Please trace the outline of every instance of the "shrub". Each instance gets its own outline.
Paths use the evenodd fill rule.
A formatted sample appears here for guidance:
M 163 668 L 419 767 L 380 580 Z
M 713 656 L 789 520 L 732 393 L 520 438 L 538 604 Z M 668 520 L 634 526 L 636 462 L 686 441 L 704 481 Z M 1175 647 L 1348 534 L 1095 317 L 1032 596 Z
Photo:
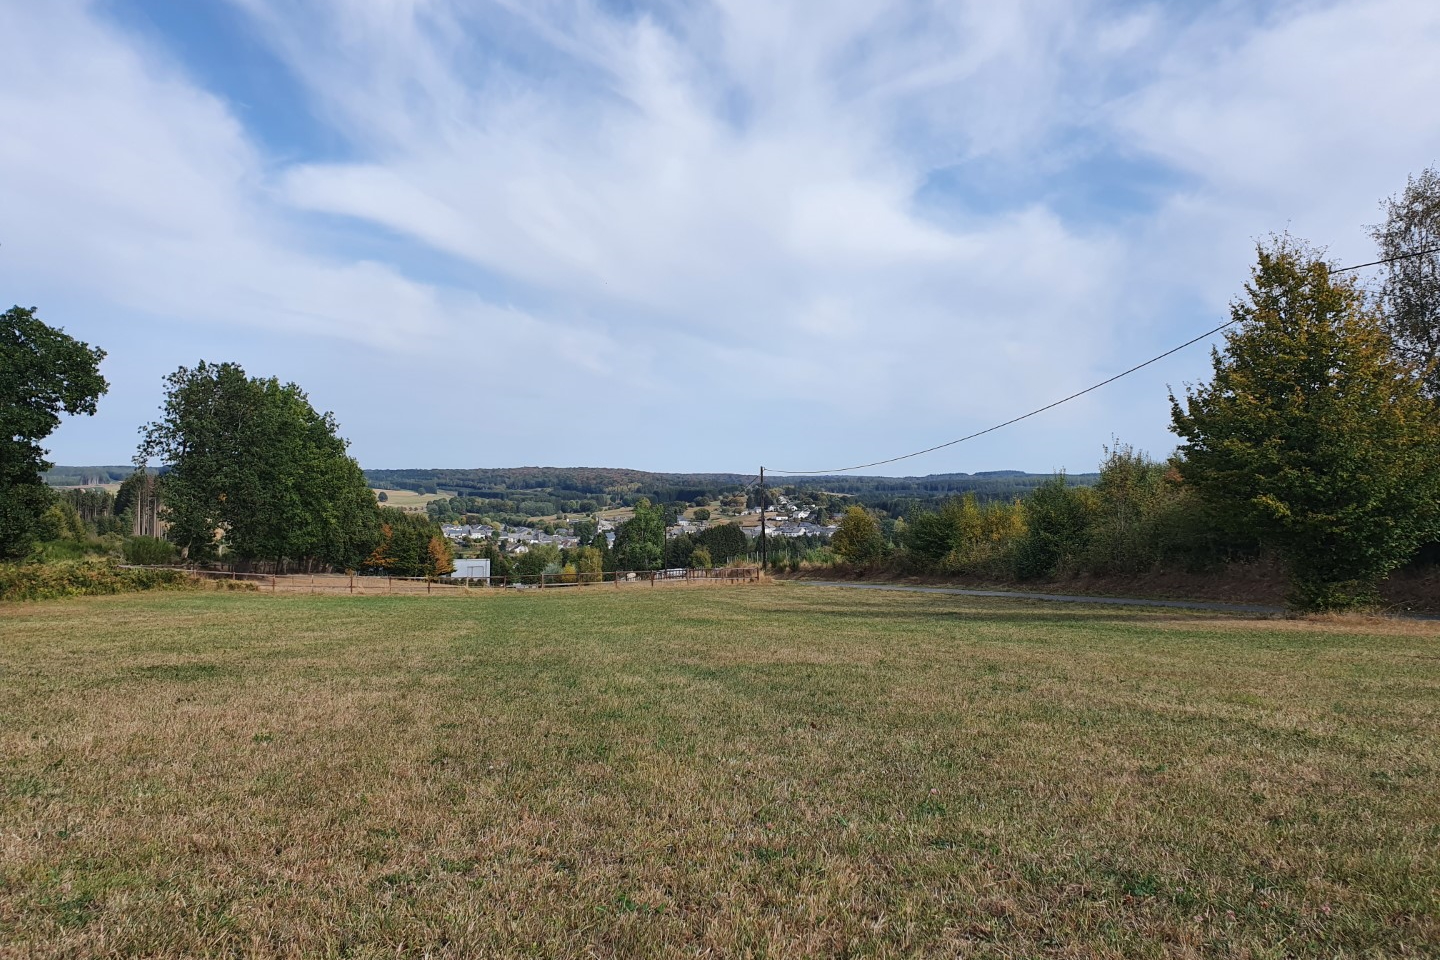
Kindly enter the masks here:
M 831 547 L 838 556 L 851 564 L 872 564 L 882 559 L 885 549 L 885 543 L 879 526 L 871 515 L 860 506 L 851 506 L 847 511 L 831 541 Z
M 34 545 L 30 558 L 33 562 L 46 563 L 80 560 L 92 555 L 93 551 L 87 543 L 69 539 L 57 539 L 38 542 Z
M 1156 521 L 1167 499 L 1174 499 L 1179 489 L 1178 483 L 1166 483 L 1167 466 L 1128 446 L 1117 442 L 1113 448 L 1107 447 L 1098 482 L 1094 488 L 1093 524 L 1082 564 L 1090 572 L 1104 574 L 1133 574 L 1145 572 L 1160 562 L 1163 547 Z
M 1095 499 L 1093 491 L 1085 488 L 1070 487 L 1063 476 L 1058 476 L 1038 487 L 1025 498 L 1026 531 L 1015 547 L 1015 575 L 1020 579 L 1044 579 L 1074 568 L 1088 547 L 1093 520 Z
M 97 559 L 16 565 L 0 565 L 0 601 L 18 601 L 52 599 L 73 596 L 98 595 L 157 589 L 192 589 L 199 583 L 185 571 L 122 569 L 112 558 Z
M 174 546 L 165 540 L 148 536 L 138 535 L 127 538 L 123 545 L 123 554 L 127 563 L 150 566 L 166 565 L 174 562 L 178 554 Z

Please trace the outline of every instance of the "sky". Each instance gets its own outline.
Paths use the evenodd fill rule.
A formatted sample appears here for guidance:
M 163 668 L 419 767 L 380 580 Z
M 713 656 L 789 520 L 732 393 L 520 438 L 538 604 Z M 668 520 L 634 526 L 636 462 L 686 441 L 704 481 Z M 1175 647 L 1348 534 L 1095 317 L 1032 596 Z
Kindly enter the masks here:
M 164 375 L 204 359 L 299 383 L 318 409 L 332 411 L 364 467 L 612 466 L 661 471 L 825 470 L 896 456 L 968 434 L 1073 393 L 1224 322 L 1263 238 L 1283 230 L 1325 248 L 1337 264 L 1372 261 L 1380 203 L 1440 156 L 1440 10 L 1434 0 L 1190 2 L 632 0 L 0 0 L 0 297 L 105 350 L 109 390 L 96 417 L 68 419 L 46 443 L 58 464 L 128 463 L 142 424 L 158 415 Z M 1167 391 L 1209 379 L 1210 353 L 1203 343 L 1074 402 L 988 436 L 866 473 L 910 475 L 1007 469 L 1091 471 L 1115 439 L 1162 458 L 1174 448 Z

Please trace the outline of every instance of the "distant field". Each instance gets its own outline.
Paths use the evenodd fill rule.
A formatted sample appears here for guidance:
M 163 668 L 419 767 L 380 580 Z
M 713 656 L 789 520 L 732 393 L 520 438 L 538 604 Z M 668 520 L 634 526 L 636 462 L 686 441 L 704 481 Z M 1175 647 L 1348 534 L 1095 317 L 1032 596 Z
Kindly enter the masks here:
M 0 956 L 716 956 L 1234 957 L 1436 956 L 1440 947 L 1440 629 L 1436 624 L 1273 621 L 775 585 L 752 588 L 369 598 L 209 594 L 133 595 L 0 608 Z
M 452 495 L 443 491 L 437 494 L 424 494 L 409 490 L 386 489 L 374 488 L 377 495 L 382 492 L 387 495 L 385 506 L 417 511 L 422 512 L 427 504 L 437 499 L 448 497 Z

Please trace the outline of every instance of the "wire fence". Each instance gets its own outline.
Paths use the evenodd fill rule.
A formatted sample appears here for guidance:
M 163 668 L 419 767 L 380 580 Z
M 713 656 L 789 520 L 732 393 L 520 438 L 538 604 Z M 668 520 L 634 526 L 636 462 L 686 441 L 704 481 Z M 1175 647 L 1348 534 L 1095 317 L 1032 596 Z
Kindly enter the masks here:
M 761 582 L 761 569 L 755 566 L 736 566 L 705 569 L 672 568 L 663 570 L 598 572 L 590 573 L 562 572 L 521 577 L 429 578 L 365 574 L 323 573 L 270 574 L 185 566 L 147 566 L 129 565 L 128 569 L 161 570 L 181 570 L 199 579 L 249 584 L 262 592 L 287 593 L 374 595 L 460 595 L 509 589 L 608 588 L 615 589 L 680 585 L 723 585 Z

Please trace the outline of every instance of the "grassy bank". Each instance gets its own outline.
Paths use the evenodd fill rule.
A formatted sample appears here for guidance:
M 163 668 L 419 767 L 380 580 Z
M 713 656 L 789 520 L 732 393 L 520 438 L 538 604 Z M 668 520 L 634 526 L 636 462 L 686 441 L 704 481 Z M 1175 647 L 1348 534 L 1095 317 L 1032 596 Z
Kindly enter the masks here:
M 777 585 L 740 589 L 513 594 L 469 598 L 265 596 L 197 593 L 88 598 L 0 609 L 0 955 L 621 956 L 717 955 L 1246 956 L 1427 955 L 1440 947 L 1440 627 L 1418 623 L 1265 621 Z

